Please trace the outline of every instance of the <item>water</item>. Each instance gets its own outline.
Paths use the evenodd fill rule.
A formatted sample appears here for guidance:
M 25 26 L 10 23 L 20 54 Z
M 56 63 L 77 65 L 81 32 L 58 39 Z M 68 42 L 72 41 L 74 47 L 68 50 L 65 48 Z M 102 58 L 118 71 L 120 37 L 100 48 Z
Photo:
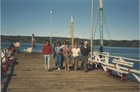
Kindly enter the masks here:
M 136 59 L 140 59 L 139 54 L 139 48 L 127 47 L 104 47 L 104 52 L 110 52 L 111 55 L 119 56 L 124 57 Z M 36 44 L 36 48 L 32 50 L 34 51 L 32 52 L 41 52 L 44 44 Z M 22 43 L 21 46 L 20 50 L 21 52 L 25 49 L 31 46 L 31 43 Z M 11 43 L 9 42 L 1 42 L 1 48 L 8 48 L 9 47 Z M 137 69 L 139 69 L 140 71 L 140 66 L 139 68 L 140 63 L 138 62 L 134 62 L 134 67 L 132 68 Z M 137 81 L 131 74 L 127 76 L 129 77 L 128 78 L 134 81 Z M 99 46 L 93 46 L 93 49 L 97 51 L 99 51 Z M 140 75 L 139 76 L 140 78 Z
M 124 57 L 136 59 L 140 59 L 139 54 L 139 48 L 127 47 L 104 47 L 104 52 L 110 52 L 111 55 L 119 56 Z M 99 46 L 93 46 L 94 50 L 99 51 Z
M 41 52 L 43 47 L 43 44 L 36 44 L 36 46 L 35 44 L 36 48 L 33 48 L 33 52 Z M 23 52 L 23 50 L 29 48 L 27 47 L 31 47 L 31 43 L 22 43 L 20 49 L 21 52 Z M 9 48 L 9 47 L 11 43 L 9 42 L 1 42 L 1 48 Z
M 127 47 L 104 47 L 104 52 L 110 52 L 111 55 L 120 56 L 129 58 L 140 59 L 139 54 L 139 48 Z M 36 44 L 36 48 L 32 50 L 34 51 L 32 52 L 41 52 L 44 44 Z M 27 49 L 26 48 L 31 46 L 31 43 L 22 43 L 20 50 L 22 53 L 23 49 Z M 9 42 L 1 42 L 1 48 L 8 48 L 9 47 L 11 43 Z M 99 51 L 99 46 L 93 46 L 93 49 L 97 51 Z

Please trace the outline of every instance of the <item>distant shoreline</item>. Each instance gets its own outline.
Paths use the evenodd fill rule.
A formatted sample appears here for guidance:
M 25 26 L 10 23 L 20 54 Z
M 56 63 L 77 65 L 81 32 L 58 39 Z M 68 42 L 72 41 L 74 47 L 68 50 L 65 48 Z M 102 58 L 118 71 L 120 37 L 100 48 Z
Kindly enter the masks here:
M 122 48 L 126 48 L 123 46 L 103 46 L 106 47 L 115 47 Z M 27 43 L 28 42 L 24 42 L 20 44 L 31 44 L 29 42 Z M 140 48 L 138 47 L 128 47 L 130 46 L 126 47 L 127 48 Z M 99 47 L 99 45 L 95 45 L 92 47 L 96 46 L 94 47 Z M 4 42 L 5 43 L 9 43 L 9 47 L 10 45 L 10 43 L 12 42 Z M 35 43 L 38 44 L 42 44 L 43 45 L 45 43 Z M 1 42 L 2 44 L 3 42 L 3 41 Z
M 104 46 L 120 47 L 137 47 L 135 48 L 139 47 L 139 44 L 140 40 L 104 40 Z M 1 42 L 14 42 L 19 41 L 23 43 L 31 43 L 31 36 L 13 36 L 1 35 Z M 55 43 L 58 41 L 60 41 L 62 44 L 64 40 L 67 40 L 70 44 L 71 40 L 72 39 L 65 37 L 52 37 L 52 42 L 56 42 Z M 41 37 L 35 36 L 36 43 L 41 44 L 43 44 L 46 39 L 48 39 L 49 41 L 50 37 Z M 88 40 L 90 43 L 90 39 L 75 38 L 75 42 L 79 44 L 85 41 L 86 40 Z M 92 42 L 94 42 L 93 45 L 96 46 L 100 46 L 100 41 L 101 40 L 97 39 Z

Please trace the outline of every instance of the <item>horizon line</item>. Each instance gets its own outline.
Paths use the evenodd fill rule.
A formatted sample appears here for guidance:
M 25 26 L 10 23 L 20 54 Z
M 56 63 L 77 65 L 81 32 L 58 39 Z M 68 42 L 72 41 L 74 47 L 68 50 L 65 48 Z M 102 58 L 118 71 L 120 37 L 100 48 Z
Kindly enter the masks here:
M 122 41 L 126 40 L 127 41 L 140 40 L 140 39 L 102 39 L 105 40 L 111 40 Z M 1 34 L 0 36 L 26 36 L 33 37 L 30 35 L 11 35 Z M 37 37 L 49 37 L 51 36 L 38 35 L 34 36 Z M 91 40 L 88 38 L 83 38 L 79 37 L 75 37 L 73 38 L 84 39 Z M 60 37 L 61 39 L 61 36 L 54 36 L 56 37 Z M 71 37 L 67 37 L 63 36 L 66 38 L 70 38 Z M 95 40 L 101 40 L 99 39 L 92 39 Z M 53 35 L 52 37 L 54 37 Z

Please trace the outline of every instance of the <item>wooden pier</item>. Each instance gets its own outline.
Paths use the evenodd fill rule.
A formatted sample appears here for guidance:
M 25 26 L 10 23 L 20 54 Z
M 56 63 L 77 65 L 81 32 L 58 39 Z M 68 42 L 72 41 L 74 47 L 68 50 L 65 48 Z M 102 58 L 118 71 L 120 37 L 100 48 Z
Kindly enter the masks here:
M 79 71 L 70 70 L 72 71 L 59 70 L 61 71 L 55 70 L 49 73 L 44 67 L 44 62 L 43 55 L 42 55 L 39 53 L 35 53 L 24 55 L 26 54 L 21 53 L 16 55 L 17 59 L 18 65 L 15 65 L 13 74 L 7 88 L 7 92 L 139 92 L 139 83 L 138 83 L 131 81 L 120 81 L 120 79 L 114 76 L 108 75 L 101 69 L 98 69 L 90 71 L 86 73 L 82 71 L 78 70 Z M 54 60 L 55 59 L 51 58 L 51 66 L 54 67 Z

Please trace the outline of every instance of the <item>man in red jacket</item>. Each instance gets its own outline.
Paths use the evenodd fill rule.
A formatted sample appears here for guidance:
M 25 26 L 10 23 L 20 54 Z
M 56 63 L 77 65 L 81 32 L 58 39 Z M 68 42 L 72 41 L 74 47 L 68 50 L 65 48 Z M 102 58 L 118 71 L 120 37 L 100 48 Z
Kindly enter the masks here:
M 50 45 L 48 40 L 46 40 L 45 43 L 44 47 L 43 45 L 42 54 L 44 55 L 45 65 L 45 70 L 46 68 L 49 72 L 50 68 L 50 56 L 52 53 L 52 48 L 51 43 Z

